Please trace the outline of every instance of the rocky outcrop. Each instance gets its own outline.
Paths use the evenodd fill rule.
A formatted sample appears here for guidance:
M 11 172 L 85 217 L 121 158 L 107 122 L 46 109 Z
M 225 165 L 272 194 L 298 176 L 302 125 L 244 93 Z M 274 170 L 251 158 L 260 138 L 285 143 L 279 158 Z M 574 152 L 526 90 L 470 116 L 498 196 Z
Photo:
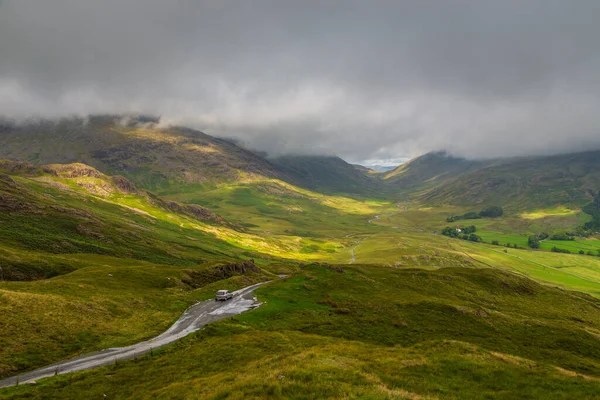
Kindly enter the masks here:
M 224 224 L 225 222 L 223 218 L 217 214 L 201 206 L 193 204 L 184 204 L 173 201 L 165 200 L 153 194 L 148 194 L 148 200 L 153 204 L 173 212 L 186 215 L 195 219 L 202 221 L 209 221 Z
M 17 175 L 36 176 L 41 174 L 42 170 L 32 164 L 26 162 L 22 162 L 9 160 L 0 160 L 0 172 L 4 172 L 13 175 Z
M 130 181 L 124 177 L 119 175 L 117 175 L 112 177 L 112 182 L 117 189 L 121 192 L 123 193 L 134 194 L 139 194 L 139 191 L 135 185 Z
M 44 166 L 44 171 L 56 174 L 65 178 L 70 178 L 89 177 L 100 178 L 104 176 L 103 174 L 94 168 L 82 163 L 73 163 L 71 164 L 53 164 Z
M 214 267 L 212 270 L 214 274 L 220 275 L 223 277 L 227 277 L 239 274 L 256 273 L 260 272 L 260 270 L 255 264 L 253 259 L 250 260 L 242 261 L 221 266 Z
M 189 273 L 187 279 L 182 280 L 182 282 L 194 288 L 198 288 L 214 282 L 230 278 L 231 276 L 254 274 L 260 273 L 260 269 L 254 264 L 254 260 L 247 260 L 227 264 L 200 271 L 193 271 Z

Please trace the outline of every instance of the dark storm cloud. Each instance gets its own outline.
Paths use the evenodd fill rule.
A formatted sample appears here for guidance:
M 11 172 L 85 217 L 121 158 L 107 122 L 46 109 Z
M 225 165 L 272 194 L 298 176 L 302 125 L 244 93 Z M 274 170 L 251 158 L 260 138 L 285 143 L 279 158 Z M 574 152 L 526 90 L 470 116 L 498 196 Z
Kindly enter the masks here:
M 238 137 L 254 146 L 273 152 L 335 153 L 351 159 L 387 159 L 442 149 L 473 157 L 559 152 L 600 147 L 600 48 L 599 1 L 325 1 L 81 1 L 50 1 L 6 0 L 0 3 L 0 113 L 13 117 L 50 116 L 96 113 L 150 113 L 162 116 L 166 123 L 187 124 L 215 135 Z

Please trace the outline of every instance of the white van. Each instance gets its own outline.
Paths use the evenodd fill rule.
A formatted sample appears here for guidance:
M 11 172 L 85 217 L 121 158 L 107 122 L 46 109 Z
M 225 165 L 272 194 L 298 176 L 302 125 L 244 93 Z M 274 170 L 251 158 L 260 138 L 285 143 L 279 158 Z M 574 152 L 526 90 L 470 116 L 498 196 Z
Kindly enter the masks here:
M 215 297 L 215 301 L 217 301 L 221 300 L 225 301 L 229 299 L 232 299 L 233 295 L 233 293 L 232 293 L 227 290 L 218 290 Z

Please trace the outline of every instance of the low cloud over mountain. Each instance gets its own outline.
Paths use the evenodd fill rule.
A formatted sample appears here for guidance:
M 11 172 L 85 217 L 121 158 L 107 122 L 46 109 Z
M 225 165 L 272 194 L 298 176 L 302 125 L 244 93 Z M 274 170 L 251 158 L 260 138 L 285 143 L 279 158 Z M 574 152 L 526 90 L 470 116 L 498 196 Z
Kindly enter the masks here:
M 12 118 L 98 113 L 143 113 L 162 116 L 162 122 L 190 125 L 213 135 L 236 137 L 270 153 L 334 153 L 352 160 L 396 158 L 441 149 L 469 158 L 551 153 L 600 148 L 600 49 L 598 45 L 600 5 L 598 1 L 471 1 L 369 2 L 179 1 L 51 1 L 6 0 L 0 3 L 0 113 Z

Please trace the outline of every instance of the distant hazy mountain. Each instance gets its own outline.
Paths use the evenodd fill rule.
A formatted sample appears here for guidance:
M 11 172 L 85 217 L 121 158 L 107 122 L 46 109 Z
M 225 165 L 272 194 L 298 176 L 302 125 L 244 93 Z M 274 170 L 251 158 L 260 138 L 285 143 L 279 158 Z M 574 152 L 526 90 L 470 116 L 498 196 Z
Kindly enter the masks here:
M 392 166 L 374 165 L 370 165 L 366 167 L 368 168 L 378 172 L 387 172 L 393 170 L 399 166 Z
M 368 175 L 368 171 L 360 170 L 338 157 L 326 156 L 310 156 L 290 155 L 274 158 L 270 160 L 278 169 L 282 173 L 296 185 L 326 192 L 337 192 L 363 194 L 369 193 L 376 196 L 385 189 L 383 183 L 378 179 Z

